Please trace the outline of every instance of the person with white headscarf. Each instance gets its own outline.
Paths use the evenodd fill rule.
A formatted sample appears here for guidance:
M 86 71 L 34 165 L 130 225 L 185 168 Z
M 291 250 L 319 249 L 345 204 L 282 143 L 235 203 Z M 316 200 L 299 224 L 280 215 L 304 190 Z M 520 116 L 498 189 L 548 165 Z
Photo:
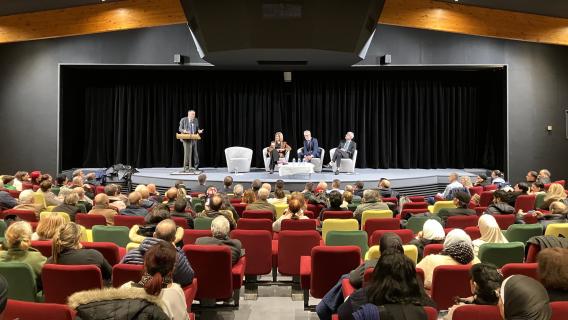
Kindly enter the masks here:
M 418 233 L 415 239 L 411 240 L 408 244 L 415 245 L 418 250 L 418 261 L 422 261 L 423 255 L 424 247 L 429 244 L 442 244 L 445 238 L 445 234 L 443 226 L 437 220 L 433 219 L 429 219 L 424 223 L 422 231 Z
M 439 254 L 426 256 L 416 266 L 424 271 L 425 278 L 424 287 L 430 290 L 432 283 L 432 279 L 434 270 L 437 266 L 444 265 L 457 265 L 476 264 L 480 262 L 473 252 L 473 247 L 471 239 L 462 229 L 454 229 L 448 233 L 443 244 L 444 250 Z
M 481 237 L 473 241 L 474 254 L 477 256 L 479 251 L 480 246 L 486 243 L 508 243 L 508 241 L 502 232 L 498 224 L 493 216 L 488 214 L 484 214 L 479 218 L 478 222 L 478 226 L 480 231 Z
M 534 279 L 523 275 L 513 275 L 504 280 L 500 289 L 499 310 L 504 320 L 550 320 L 552 316 L 552 312 L 549 302 L 548 293 L 541 283 Z

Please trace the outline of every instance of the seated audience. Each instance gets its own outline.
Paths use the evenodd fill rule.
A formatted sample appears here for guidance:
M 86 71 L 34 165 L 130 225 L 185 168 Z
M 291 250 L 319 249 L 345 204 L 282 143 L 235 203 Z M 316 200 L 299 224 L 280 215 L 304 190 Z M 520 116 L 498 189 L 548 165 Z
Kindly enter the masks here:
M 262 186 L 262 182 L 258 179 L 256 179 L 252 181 L 251 186 L 252 191 L 256 194 L 255 195 L 256 197 L 258 192 Z
M 286 194 L 284 195 L 289 195 L 290 193 L 290 191 L 285 189 L 285 182 L 281 179 L 277 179 L 275 183 L 275 191 L 280 189 L 281 190 Z
M 343 198 L 341 194 L 340 193 L 336 191 L 332 191 L 329 195 L 329 206 L 320 210 L 319 219 L 321 222 L 323 219 L 323 214 L 327 211 L 350 211 L 346 208 L 342 207 L 343 202 Z
M 29 189 L 21 192 L 19 196 L 19 205 L 16 206 L 12 209 L 19 210 L 26 210 L 33 211 L 35 214 L 37 219 L 39 220 L 39 216 L 41 211 L 44 207 L 43 204 L 37 204 L 35 203 L 34 194 L 33 190 Z
M 344 189 L 343 195 L 345 198 L 345 192 L 349 192 L 351 193 L 351 197 L 352 201 L 354 201 L 360 203 L 362 198 L 354 194 L 355 190 L 356 190 L 354 186 L 352 185 L 346 185 Z M 351 203 L 350 201 L 349 203 Z
M 448 178 L 449 182 L 449 183 L 446 187 L 443 193 L 439 193 L 435 196 L 444 200 L 452 200 L 455 192 L 464 190 L 464 186 L 458 181 L 458 174 L 456 173 L 451 173 Z
M 173 211 L 171 213 L 171 217 L 180 217 L 186 219 L 188 225 L 190 229 L 194 229 L 194 220 L 191 214 L 187 212 L 186 211 L 189 204 L 187 200 L 182 198 L 181 199 L 177 199 L 174 205 Z
M 23 183 L 27 183 L 30 182 L 30 177 L 27 171 L 19 171 L 13 176 L 15 177 L 12 183 L 12 184 L 17 191 L 22 191 L 23 189 Z
M 414 263 L 408 257 L 398 252 L 387 251 L 382 253 L 373 273 L 373 279 L 367 286 L 356 291 L 338 308 L 339 320 L 352 319 L 363 319 L 367 320 L 382 319 L 409 319 L 424 320 L 428 319 L 423 306 L 434 306 L 435 304 L 426 293 L 417 276 Z
M 162 203 L 171 208 L 175 202 L 178 197 L 178 189 L 174 187 L 170 187 L 165 193 L 164 195 L 166 199 L 166 200 Z
M 23 221 L 19 221 L 11 224 L 5 232 L 5 240 L 3 244 L 3 249 L 0 253 L 0 263 L 7 262 L 20 262 L 29 265 L 33 273 L 37 285 L 41 288 L 41 273 L 43 265 L 46 263 L 46 258 L 37 250 L 31 247 L 32 227 L 28 222 Z
M 153 207 L 156 203 L 150 199 L 150 194 L 147 186 L 143 185 L 138 185 L 135 189 L 134 191 L 140 193 L 142 199 L 140 202 L 140 206 L 146 209 L 149 209 Z
M 538 267 L 538 273 L 539 279 L 548 292 L 549 299 L 551 302 L 558 301 L 568 301 L 568 249 L 555 247 L 557 248 L 546 248 L 539 252 L 537 257 Z
M 206 193 L 208 187 L 206 186 L 207 178 L 206 174 L 203 174 L 203 173 L 198 176 L 198 184 L 196 187 L 192 188 L 191 189 L 192 192 L 202 193 Z
M 233 266 L 238 261 L 241 256 L 241 250 L 242 246 L 240 241 L 236 239 L 232 239 L 229 237 L 230 227 L 229 222 L 224 216 L 219 216 L 212 220 L 211 227 L 212 237 L 201 237 L 196 240 L 195 244 L 200 245 L 224 245 L 228 246 L 231 250 L 232 254 L 232 262 Z
M 507 238 L 503 234 L 498 224 L 493 216 L 488 214 L 483 214 L 478 221 L 478 225 L 480 232 L 481 236 L 477 239 L 472 241 L 474 253 L 477 257 L 479 250 L 482 244 L 489 243 L 508 243 Z
M 156 185 L 154 184 L 149 184 L 145 187 L 147 187 L 149 195 L 149 200 L 155 203 L 161 203 L 162 200 L 159 193 L 156 188 Z
M 545 194 L 546 192 L 544 184 L 541 184 L 543 183 L 537 181 L 531 184 L 530 193 L 528 194 L 532 194 L 536 195 L 541 194 Z
M 391 183 L 388 179 L 384 178 L 382 178 L 379 182 L 378 186 L 378 190 L 381 197 L 384 198 L 394 198 L 394 197 L 398 198 L 399 196 L 398 192 L 397 192 L 391 188 Z
M 256 200 L 256 196 L 255 192 L 251 189 L 247 189 L 244 193 L 242 198 L 242 202 L 240 203 L 247 204 L 251 204 L 255 202 Z
M 476 264 L 480 262 L 478 258 L 474 254 L 472 242 L 469 236 L 461 229 L 454 229 L 446 235 L 443 247 L 444 247 L 443 251 L 439 254 L 434 254 L 426 256 L 418 263 L 416 267 L 421 268 L 424 272 L 425 276 L 425 280 L 424 284 L 425 288 L 430 289 L 432 284 L 432 278 L 434 269 L 438 266 L 443 265 L 459 265 Z
M 106 282 L 110 282 L 112 274 L 112 268 L 110 265 L 99 251 L 92 249 L 83 249 L 83 248 L 80 242 L 81 234 L 81 230 L 80 226 L 73 222 L 61 225 L 55 234 L 52 241 L 52 256 L 48 259 L 46 263 L 60 264 L 65 265 L 96 265 L 101 271 L 102 277 Z
M 549 184 L 552 182 L 551 179 L 551 174 L 549 170 L 545 169 L 541 169 L 539 172 L 537 179 L 537 181 L 538 181 L 543 184 Z
M 106 220 L 107 225 L 114 225 L 114 216 L 117 215 L 117 211 L 110 207 L 109 202 L 109 198 L 106 194 L 102 193 L 95 196 L 94 201 L 94 205 L 92 209 L 87 214 L 95 214 L 104 216 Z
M 526 176 L 526 181 L 528 184 L 532 184 L 537 181 L 538 175 L 539 174 L 535 171 L 529 171 Z
M 62 203 L 52 191 L 51 192 L 52 185 L 51 181 L 47 180 L 45 180 L 41 182 L 39 186 L 41 188 L 36 192 L 41 192 L 41 194 L 43 194 L 45 200 L 46 206 L 57 206 L 61 204 Z
M 565 192 L 564 187 L 560 184 L 556 183 L 552 183 L 549 188 L 544 198 L 544 201 L 540 207 L 540 209 L 547 210 L 549 210 L 550 206 L 550 204 L 556 201 L 561 201 L 568 204 L 567 195 Z
M 216 194 L 210 199 L 208 208 L 201 212 L 197 214 L 197 217 L 202 217 L 215 218 L 221 216 L 225 217 L 230 224 L 230 229 L 232 230 L 236 229 L 236 221 L 231 210 L 222 210 L 223 203 L 223 199 L 220 195 Z
M 471 182 L 471 178 L 468 176 L 465 175 L 460 177 L 459 182 L 466 188 L 468 188 L 473 187 L 473 183 Z
M 363 200 L 361 204 L 357 206 L 356 210 L 354 212 L 354 218 L 358 220 L 359 223 L 361 223 L 362 213 L 367 210 L 390 210 L 387 204 L 381 201 L 379 193 L 377 190 L 365 190 L 363 194 Z
M 343 194 L 343 199 L 342 203 L 340 207 L 346 209 L 350 210 L 350 207 L 354 207 L 356 210 L 356 206 L 357 206 L 354 202 L 354 198 L 353 193 L 349 191 L 345 191 Z
M 480 263 L 473 266 L 470 270 L 470 278 L 471 276 L 470 284 L 472 296 L 465 298 L 457 298 L 456 304 L 449 309 L 447 314 L 444 318 L 444 320 L 451 320 L 456 309 L 461 306 L 470 304 L 481 305 L 497 305 L 499 301 L 499 297 L 498 292 L 501 286 L 503 280 L 503 276 L 499 272 L 495 266 L 486 264 Z
M 18 204 L 17 200 L 12 197 L 9 192 L 1 190 L 0 191 L 0 210 L 12 209 L 14 207 L 18 205 Z
M 508 197 L 509 197 L 508 193 L 502 190 L 498 190 L 493 193 L 493 201 L 488 207 L 485 212 L 485 214 L 497 215 L 508 214 L 515 214 L 515 208 L 508 203 Z
M 550 209 L 549 213 L 545 214 L 545 213 L 539 211 L 535 211 L 534 213 L 539 221 L 545 229 L 549 224 L 558 223 L 565 223 L 568 215 L 568 207 L 564 202 L 560 201 L 552 202 L 549 208 Z M 525 214 L 522 210 L 519 210 L 519 215 L 522 216 Z
M 68 214 L 71 220 L 71 221 L 75 221 L 75 217 L 77 213 L 81 213 L 81 209 L 78 205 L 79 197 L 77 193 L 72 191 L 72 192 L 67 193 L 62 204 L 56 207 L 51 211 L 56 212 L 64 212 Z
M 354 195 L 356 195 L 362 198 L 363 197 L 364 187 L 364 182 L 360 181 L 356 181 L 355 185 Z
M 437 220 L 433 219 L 428 219 L 423 226 L 423 230 L 418 233 L 415 239 L 412 240 L 408 243 L 416 246 L 418 250 L 418 261 L 421 261 L 423 257 L 424 247 L 429 244 L 440 244 L 444 242 L 445 236 L 445 232 L 443 226 Z
M 331 189 L 326 191 L 328 194 L 334 191 L 336 191 L 340 193 L 341 195 L 343 192 L 343 190 L 341 190 L 341 183 L 339 179 L 334 179 L 332 182 Z
M 520 182 L 514 185 L 514 192 L 518 194 L 516 195 L 528 195 L 530 190 L 530 186 L 528 183 L 524 182 Z
M 313 194 L 313 182 L 306 182 L 304 189 L 301 192 L 306 200 L 310 198 Z
M 143 240 L 139 247 L 131 250 L 125 255 L 121 262 L 127 264 L 143 264 L 145 255 L 154 246 L 162 242 L 169 243 L 177 250 L 177 258 L 173 275 L 173 281 L 183 286 L 191 284 L 194 276 L 194 272 L 189 263 L 183 250 L 175 247 L 175 242 L 177 227 L 174 221 L 170 219 L 166 219 L 157 224 L 153 237 L 148 237 Z
M 499 189 L 500 189 L 506 186 L 507 184 L 507 183 L 504 179 L 504 173 L 498 170 L 493 170 L 491 174 L 492 181 L 492 185 L 493 184 L 497 185 Z
M 551 319 L 552 313 L 547 292 L 541 283 L 534 279 L 523 275 L 513 275 L 503 281 L 499 293 L 499 308 L 501 315 L 504 320 L 547 320 Z
M 142 198 L 141 194 L 137 192 L 133 192 L 129 194 L 128 199 L 128 205 L 118 213 L 122 214 L 120 215 L 133 216 L 145 216 L 148 212 L 149 211 L 141 206 Z
M 285 193 L 283 189 L 276 189 L 274 193 L 274 198 L 272 198 L 268 199 L 268 202 L 274 205 L 277 204 L 286 204 L 287 202 L 287 198 Z
M 31 182 L 33 186 L 39 186 L 42 175 L 41 171 L 33 171 L 29 173 L 30 178 L 30 182 Z
M 491 184 L 491 183 L 488 177 L 484 174 L 481 174 L 477 176 L 474 184 L 472 185 L 477 186 L 482 186 L 482 187 L 487 185 Z
M 109 204 L 111 207 L 116 208 L 117 211 L 119 211 L 125 208 L 126 208 L 126 206 L 127 198 L 122 195 L 121 194 L 121 190 L 119 185 L 117 184 L 107 184 L 104 189 L 104 193 L 108 196 Z
M 232 184 L 233 186 L 233 178 L 230 176 L 226 176 L 224 179 L 223 183 L 223 187 L 221 191 L 219 192 L 222 192 L 228 195 L 229 195 L 232 193 L 233 189 Z
M 4 175 L 2 176 L 2 180 L 3 188 L 4 188 L 8 190 L 16 190 L 16 188 L 13 184 L 15 180 L 15 177 L 13 176 L 8 175 Z
M 274 232 L 280 232 L 281 228 L 281 224 L 283 220 L 291 219 L 294 220 L 304 219 L 308 219 L 308 217 L 304 216 L 302 208 L 302 204 L 300 200 L 296 199 L 292 199 L 289 201 L 288 208 L 284 212 L 282 216 L 274 222 L 272 227 Z
M 85 190 L 82 188 L 78 187 L 73 189 L 74 192 L 78 194 L 79 199 L 77 205 L 80 209 L 81 207 L 81 212 L 85 213 L 91 210 L 93 206 L 93 202 L 92 199 L 87 196 L 86 197 Z
M 144 217 L 145 225 L 135 225 L 130 229 L 129 234 L 129 238 L 131 242 L 137 243 L 141 243 L 145 238 L 149 237 L 153 237 L 156 230 L 157 224 L 166 219 L 170 219 L 171 215 L 166 205 L 157 205 Z M 184 231 L 182 227 L 178 227 L 176 231 L 176 235 L 175 242 L 177 244 L 183 239 L 183 235 Z
M 329 205 L 327 194 L 327 183 L 323 181 L 320 181 L 316 187 L 315 191 L 309 195 L 307 199 L 310 204 L 318 205 L 326 207 L 330 206 Z
M 471 216 L 476 215 L 476 211 L 472 209 L 469 209 L 469 205 L 471 198 L 470 193 L 463 191 L 458 191 L 453 194 L 453 204 L 457 207 L 452 209 L 444 208 L 439 211 L 438 215 L 442 220 L 445 225 L 449 217 L 454 216 Z
M 58 212 L 51 212 L 39 221 L 36 230 L 33 234 L 31 240 L 35 241 L 38 240 L 52 240 L 59 227 L 65 224 L 66 222 L 62 215 L 58 214 Z
M 263 183 L 261 187 L 262 188 L 267 189 L 269 193 L 269 198 L 273 196 L 272 191 L 272 186 L 268 183 Z
M 243 199 L 244 189 L 242 184 L 236 184 L 233 188 L 232 193 L 233 194 L 229 195 L 230 199 Z
M 247 205 L 245 210 L 264 210 L 271 211 L 273 215 L 273 220 L 275 219 L 276 215 L 276 210 L 274 206 L 267 201 L 270 191 L 264 188 L 260 188 L 258 192 L 258 197 L 256 201 Z

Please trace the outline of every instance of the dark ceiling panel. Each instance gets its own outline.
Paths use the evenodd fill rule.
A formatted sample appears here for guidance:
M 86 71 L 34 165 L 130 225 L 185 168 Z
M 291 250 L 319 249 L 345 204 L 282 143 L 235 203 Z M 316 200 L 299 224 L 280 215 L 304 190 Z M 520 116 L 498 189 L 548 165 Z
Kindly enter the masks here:
M 457 1 L 451 0 L 436 0 L 438 1 L 483 7 L 504 10 L 521 12 L 555 17 L 568 18 L 568 0 L 461 0 Z
M 56 9 L 60 9 L 100 3 L 104 2 L 100 0 L 0 0 L 0 16 L 41 11 Z M 106 0 L 106 2 L 114 2 L 119 0 Z

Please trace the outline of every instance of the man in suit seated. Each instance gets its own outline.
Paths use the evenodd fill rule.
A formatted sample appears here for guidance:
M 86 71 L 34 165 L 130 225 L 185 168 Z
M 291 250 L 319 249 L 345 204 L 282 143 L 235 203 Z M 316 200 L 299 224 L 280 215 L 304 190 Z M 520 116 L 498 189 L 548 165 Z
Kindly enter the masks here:
M 356 149 L 356 143 L 351 140 L 355 137 L 353 132 L 348 132 L 345 136 L 345 140 L 340 141 L 339 145 L 336 150 L 330 163 L 327 167 L 331 167 L 334 162 L 336 163 L 336 169 L 335 174 L 337 175 L 339 174 L 339 170 L 341 159 L 348 158 L 352 158 L 353 154 Z
M 319 158 L 320 156 L 318 141 L 317 139 L 312 137 L 310 132 L 311 131 L 308 130 L 304 131 L 304 137 L 305 139 L 303 143 L 303 149 L 302 151 L 298 153 L 298 159 L 303 159 L 303 161 L 309 162 L 314 158 Z
M 236 239 L 229 238 L 229 234 L 230 230 L 229 222 L 224 216 L 219 216 L 212 220 L 211 227 L 212 237 L 201 237 L 196 240 L 195 244 L 200 245 L 224 245 L 228 246 L 231 250 L 232 254 L 232 263 L 233 265 L 238 261 L 241 256 L 241 251 L 242 245 L 240 241 Z

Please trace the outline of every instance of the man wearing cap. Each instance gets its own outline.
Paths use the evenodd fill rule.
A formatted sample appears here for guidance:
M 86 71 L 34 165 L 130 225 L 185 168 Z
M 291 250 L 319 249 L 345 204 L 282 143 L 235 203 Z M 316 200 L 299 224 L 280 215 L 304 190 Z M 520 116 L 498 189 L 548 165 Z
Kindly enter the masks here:
M 476 215 L 475 210 L 468 208 L 471 197 L 467 192 L 462 191 L 458 191 L 454 193 L 453 202 L 456 208 L 450 209 L 445 208 L 440 210 L 438 215 L 442 220 L 444 225 L 446 224 L 448 217 L 453 216 L 465 216 Z

